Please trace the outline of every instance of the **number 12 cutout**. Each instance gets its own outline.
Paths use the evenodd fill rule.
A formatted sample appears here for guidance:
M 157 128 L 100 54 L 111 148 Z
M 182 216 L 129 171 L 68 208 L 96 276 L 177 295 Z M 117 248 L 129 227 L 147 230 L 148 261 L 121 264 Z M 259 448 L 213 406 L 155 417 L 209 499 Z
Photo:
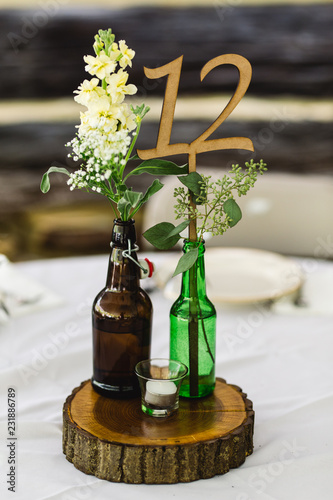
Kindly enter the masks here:
M 225 54 L 212 59 L 205 64 L 201 71 L 200 77 L 202 81 L 209 72 L 216 67 L 225 64 L 236 66 L 239 72 L 239 79 L 237 88 L 231 99 L 215 121 L 199 137 L 189 144 L 185 143 L 170 144 L 171 132 L 174 118 L 174 114 L 178 92 L 183 56 L 182 56 L 163 66 L 154 69 L 144 68 L 145 74 L 149 79 L 157 79 L 168 75 L 162 110 L 156 148 L 145 150 L 137 150 L 138 157 L 144 160 L 186 153 L 188 154 L 189 173 L 196 171 L 196 156 L 198 153 L 225 149 L 242 149 L 254 151 L 254 147 L 252 142 L 249 138 L 241 137 L 232 137 L 207 140 L 212 133 L 218 128 L 231 113 L 239 103 L 246 92 L 251 81 L 252 71 L 251 65 L 248 60 L 239 55 L 233 54 Z M 190 241 L 196 241 L 196 219 L 191 219 L 189 227 L 189 237 Z M 191 204 L 194 209 L 195 207 L 194 203 L 191 197 Z
M 247 59 L 237 54 L 224 54 L 212 59 L 205 64 L 201 71 L 200 78 L 202 81 L 208 73 L 216 67 L 226 64 L 236 66 L 239 72 L 239 79 L 237 88 L 231 99 L 215 121 L 197 138 L 189 144 L 185 143 L 170 144 L 171 133 L 173 122 L 183 58 L 182 56 L 163 66 L 154 69 L 144 68 L 145 75 L 151 79 L 158 79 L 165 76 L 168 76 L 160 121 L 159 131 L 156 146 L 154 149 L 138 150 L 137 153 L 142 160 L 147 160 L 155 158 L 188 153 L 189 172 L 196 171 L 196 154 L 204 152 L 228 149 L 242 149 L 254 151 L 254 147 L 252 142 L 249 138 L 241 137 L 232 137 L 207 140 L 214 131 L 220 126 L 236 107 L 246 92 L 251 81 L 252 71 L 251 65 Z

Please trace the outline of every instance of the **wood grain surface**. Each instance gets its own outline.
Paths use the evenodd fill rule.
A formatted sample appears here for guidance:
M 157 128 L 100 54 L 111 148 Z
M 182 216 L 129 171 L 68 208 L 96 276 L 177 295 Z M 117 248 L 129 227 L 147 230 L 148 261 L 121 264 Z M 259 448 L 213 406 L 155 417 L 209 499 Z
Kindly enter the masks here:
M 122 401 L 104 398 L 93 391 L 90 381 L 83 382 L 65 401 L 63 414 L 63 450 L 66 458 L 82 471 L 110 481 L 119 482 L 156 484 L 186 482 L 225 473 L 231 468 L 240 466 L 253 450 L 253 432 L 254 414 L 251 403 L 238 387 L 228 384 L 222 379 L 218 379 L 214 393 L 206 398 L 196 400 L 181 398 L 178 412 L 169 418 L 155 418 L 144 414 L 141 410 L 139 398 Z

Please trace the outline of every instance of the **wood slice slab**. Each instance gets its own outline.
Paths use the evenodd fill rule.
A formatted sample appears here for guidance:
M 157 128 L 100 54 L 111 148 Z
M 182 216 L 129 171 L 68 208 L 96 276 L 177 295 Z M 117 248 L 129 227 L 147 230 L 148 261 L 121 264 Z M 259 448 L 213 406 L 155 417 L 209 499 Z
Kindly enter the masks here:
M 210 396 L 200 399 L 189 399 L 181 398 L 178 412 L 171 417 L 157 418 L 146 415 L 142 412 L 139 398 L 128 400 L 115 400 L 102 397 L 93 390 L 90 380 L 82 383 L 66 400 L 63 410 L 63 451 L 67 458 L 77 469 L 100 478 L 115 482 L 156 484 L 186 482 L 207 478 L 228 472 L 230 468 L 238 468 L 253 451 L 253 437 L 254 415 L 251 402 L 238 386 L 227 384 L 223 379 L 217 378 L 214 392 Z

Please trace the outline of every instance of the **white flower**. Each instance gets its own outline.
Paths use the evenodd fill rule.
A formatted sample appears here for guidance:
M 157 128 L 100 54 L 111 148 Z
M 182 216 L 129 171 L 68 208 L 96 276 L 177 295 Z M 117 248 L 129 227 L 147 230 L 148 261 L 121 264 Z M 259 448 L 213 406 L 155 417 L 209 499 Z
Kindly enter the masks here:
M 89 118 L 90 118 L 88 113 L 85 113 L 81 112 L 80 115 L 81 122 L 80 125 L 76 126 L 78 129 L 79 136 L 85 136 L 89 134 L 92 128 L 91 126 L 91 122 Z
M 121 123 L 122 128 L 127 129 L 130 131 L 134 130 L 137 126 L 136 117 L 135 115 L 127 104 L 124 103 L 119 106 L 119 111 L 118 116 L 119 120 Z
M 71 142 L 72 149 L 75 153 L 85 157 L 86 161 L 85 175 L 89 176 L 89 180 L 98 179 L 104 174 L 107 179 L 111 174 L 109 162 L 117 165 L 119 158 L 126 156 L 131 140 L 131 136 L 126 128 L 107 133 L 102 128 L 96 129 L 91 129 L 87 135 L 82 135 L 78 138 L 74 138 Z
M 104 52 L 99 55 L 95 57 L 89 55 L 84 57 L 84 61 L 88 64 L 84 69 L 92 75 L 96 75 L 100 80 L 102 80 L 111 74 L 115 70 L 116 66 L 116 62 L 112 58 L 108 56 Z
M 121 60 L 120 58 L 119 64 L 122 68 L 126 68 L 124 67 L 128 66 L 132 67 L 132 59 L 133 59 L 135 55 L 135 51 L 131 49 L 129 49 L 125 41 L 121 40 L 120 42 L 119 40 L 119 48 L 122 55 Z
M 110 95 L 113 103 L 122 103 L 124 99 L 125 95 L 131 95 L 136 94 L 137 90 L 136 86 L 132 84 L 126 85 L 128 78 L 129 74 L 121 69 L 116 73 L 114 73 L 107 78 L 106 80 L 108 84 L 107 91 Z
M 87 106 L 90 112 L 93 113 L 107 113 L 111 107 L 112 105 L 112 100 L 110 95 L 106 93 L 105 94 L 100 96 L 98 99 L 90 101 Z
M 133 137 L 133 131 L 138 127 L 138 122 L 130 106 L 124 103 L 125 96 L 134 94 L 138 91 L 135 85 L 127 84 L 129 74 L 123 69 L 127 66 L 132 66 L 132 60 L 135 54 L 133 50 L 129 49 L 124 40 L 118 43 L 107 44 L 104 49 L 99 46 L 96 52 L 98 56 L 84 56 L 85 70 L 95 77 L 83 81 L 75 92 L 74 100 L 87 107 L 86 111 L 80 113 L 80 123 L 77 135 L 67 145 L 72 148 L 71 157 L 83 161 L 79 169 L 70 175 L 68 180 L 69 190 L 85 189 L 109 196 L 108 180 L 112 178 L 114 170 L 118 172 L 120 166 L 126 165 L 126 159 Z M 120 68 L 116 71 L 119 62 Z
M 92 131 L 97 130 L 104 134 L 115 133 L 120 128 L 130 131 L 134 130 L 137 126 L 136 118 L 128 105 L 124 103 L 119 105 L 110 104 L 110 99 L 108 102 L 102 99 L 99 100 L 93 103 L 92 107 L 88 109 L 85 113 L 81 113 L 81 123 L 78 128 L 79 128 L 79 137 L 85 137 L 92 133 Z
M 74 100 L 79 103 L 88 107 L 89 103 L 96 102 L 101 97 L 106 95 L 106 91 L 99 85 L 99 78 L 94 78 L 90 80 L 86 80 L 77 88 L 79 89 L 73 92 L 79 95 L 74 97 Z
M 110 105 L 104 105 L 100 102 L 100 106 L 93 109 L 89 109 L 86 113 L 81 113 L 81 123 L 79 127 L 79 137 L 86 137 L 98 128 L 102 132 L 116 132 L 118 124 L 118 117 L 114 114 L 114 110 L 110 109 Z
M 95 128 L 101 129 L 101 132 L 107 133 L 112 132 L 116 132 L 118 125 L 119 120 L 118 117 L 118 107 L 112 107 L 105 111 L 101 110 L 94 116 L 96 125 Z
M 121 54 L 121 51 L 120 51 L 117 43 L 115 42 L 114 42 L 111 47 L 110 57 L 114 60 L 118 59 Z

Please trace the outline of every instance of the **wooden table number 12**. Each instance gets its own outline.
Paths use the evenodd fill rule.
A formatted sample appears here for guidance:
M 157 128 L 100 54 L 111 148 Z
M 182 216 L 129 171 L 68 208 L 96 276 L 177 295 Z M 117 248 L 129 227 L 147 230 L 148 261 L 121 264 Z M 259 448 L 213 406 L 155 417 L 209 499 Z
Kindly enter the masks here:
M 226 64 L 236 66 L 239 72 L 239 81 L 235 92 L 226 106 L 215 121 L 202 134 L 189 144 L 185 143 L 180 143 L 170 144 L 171 132 L 172 128 L 183 59 L 183 55 L 163 66 L 152 69 L 144 67 L 145 75 L 151 79 L 158 79 L 168 75 L 162 110 L 156 147 L 152 149 L 142 150 L 137 151 L 138 156 L 143 160 L 146 160 L 185 153 L 188 155 L 189 173 L 196 171 L 196 154 L 204 152 L 227 149 L 242 149 L 254 151 L 253 143 L 249 138 L 241 137 L 235 137 L 212 139 L 208 139 L 213 132 L 220 126 L 236 107 L 246 92 L 251 81 L 252 71 L 251 65 L 247 59 L 242 56 L 235 54 L 225 54 L 216 57 L 208 61 L 201 70 L 200 79 L 203 80 L 208 73 L 217 67 Z

